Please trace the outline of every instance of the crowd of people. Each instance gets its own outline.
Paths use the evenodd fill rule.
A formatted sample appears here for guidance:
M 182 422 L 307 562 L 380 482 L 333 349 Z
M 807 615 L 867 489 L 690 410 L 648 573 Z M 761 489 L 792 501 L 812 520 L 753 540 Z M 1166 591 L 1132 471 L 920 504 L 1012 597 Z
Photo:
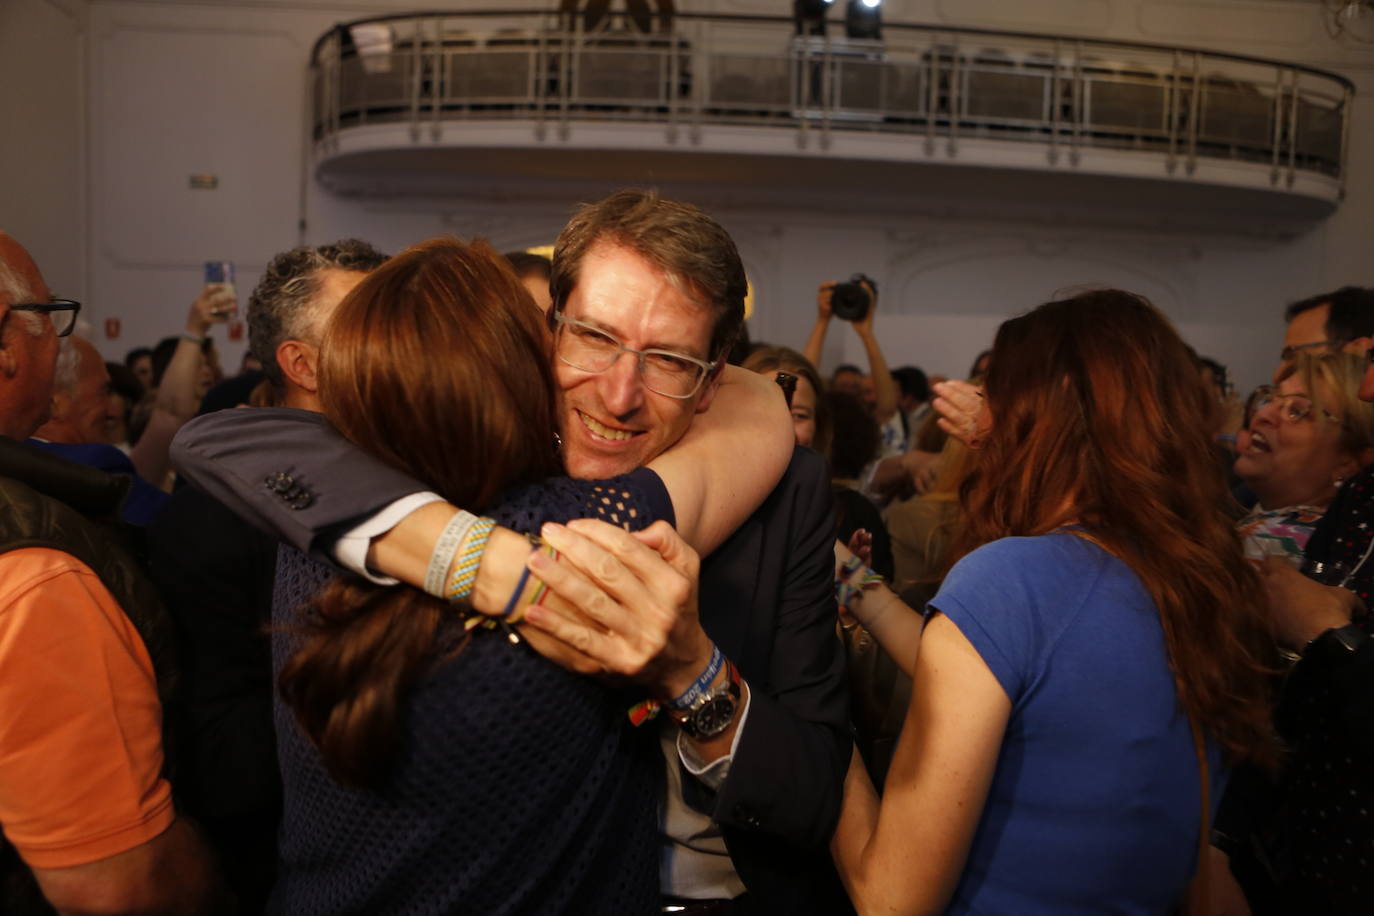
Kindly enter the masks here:
M 1292 304 L 1273 380 L 1242 403 L 1217 362 L 1198 356 L 1154 305 L 1125 290 L 1093 290 L 1048 302 L 1004 323 L 961 380 L 888 365 L 874 328 L 880 296 L 870 277 L 819 285 L 816 323 L 802 352 L 747 339 L 744 270 L 731 236 L 700 208 L 631 189 L 578 209 L 547 259 L 447 237 L 387 255 L 356 238 L 279 253 L 245 303 L 253 365 L 223 380 L 208 336 L 234 307 L 223 287 L 208 286 L 191 306 L 185 333 L 113 366 L 81 334 L 78 303 L 55 298 L 23 246 L 0 233 L 0 520 L 0 912 L 317 914 L 1362 913 L 1374 850 L 1374 657 L 1365 610 L 1374 573 L 1374 290 L 1349 287 Z M 838 325 L 855 333 L 869 364 L 818 371 L 826 337 Z

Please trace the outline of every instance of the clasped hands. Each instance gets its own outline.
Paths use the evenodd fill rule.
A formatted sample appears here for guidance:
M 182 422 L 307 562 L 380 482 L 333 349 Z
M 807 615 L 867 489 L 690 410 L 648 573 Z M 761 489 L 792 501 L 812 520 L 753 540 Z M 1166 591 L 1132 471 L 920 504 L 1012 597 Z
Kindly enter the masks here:
M 557 560 L 542 552 L 533 552 L 527 561 L 532 574 L 549 586 L 540 601 L 526 610 L 521 632 L 538 652 L 566 669 L 614 681 L 629 681 L 645 687 L 653 698 L 666 701 L 687 690 L 709 662 L 713 645 L 699 624 L 697 599 L 700 558 L 667 522 L 660 521 L 639 532 L 629 532 L 597 519 L 580 519 L 564 525 L 546 524 L 539 534 L 561 554 Z

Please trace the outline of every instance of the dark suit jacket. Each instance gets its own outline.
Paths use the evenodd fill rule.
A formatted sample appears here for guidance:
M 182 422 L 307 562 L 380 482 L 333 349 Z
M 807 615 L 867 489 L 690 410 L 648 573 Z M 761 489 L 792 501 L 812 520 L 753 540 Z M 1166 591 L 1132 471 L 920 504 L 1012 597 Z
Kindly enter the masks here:
M 688 804 L 710 813 L 720 823 L 735 867 L 748 890 L 752 910 L 761 913 L 831 913 L 848 909 L 827 852 L 837 817 L 851 748 L 843 652 L 834 630 L 833 527 L 829 481 L 823 462 L 814 452 L 798 448 L 781 482 L 764 503 L 702 566 L 698 603 L 704 630 L 739 667 L 751 690 L 748 720 L 718 797 L 690 778 Z M 190 422 L 175 438 L 172 457 L 179 471 L 199 487 L 294 546 L 332 562 L 327 549 L 338 534 L 421 485 L 358 450 L 332 430 L 319 415 L 299 410 L 261 408 L 217 413 Z

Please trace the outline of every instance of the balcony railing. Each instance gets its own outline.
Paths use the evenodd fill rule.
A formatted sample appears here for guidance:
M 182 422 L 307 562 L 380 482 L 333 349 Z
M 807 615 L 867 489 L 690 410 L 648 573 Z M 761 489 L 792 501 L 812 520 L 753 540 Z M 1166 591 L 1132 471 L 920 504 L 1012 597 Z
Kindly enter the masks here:
M 662 123 L 672 140 L 683 130 L 692 138 L 715 125 L 760 126 L 796 132 L 800 143 L 826 147 L 838 131 L 911 136 L 924 154 L 956 157 L 965 139 L 996 139 L 1043 146 L 1051 164 L 1076 165 L 1088 149 L 1155 151 L 1166 174 L 1192 174 L 1201 159 L 1267 163 L 1272 186 L 1292 186 L 1299 172 L 1325 176 L 1343 186 L 1353 84 L 1341 75 L 1285 62 L 1178 47 L 988 30 L 885 24 L 881 41 L 847 40 L 840 22 L 829 23 L 830 37 L 796 36 L 791 18 L 686 14 L 644 21 L 613 12 L 590 24 L 584 16 L 544 11 L 469 11 L 377 17 L 340 25 L 318 39 L 312 53 L 314 135 L 326 155 L 341 131 L 366 124 L 408 123 L 413 142 L 438 140 L 448 121 L 507 119 L 531 120 L 539 138 L 586 120 Z

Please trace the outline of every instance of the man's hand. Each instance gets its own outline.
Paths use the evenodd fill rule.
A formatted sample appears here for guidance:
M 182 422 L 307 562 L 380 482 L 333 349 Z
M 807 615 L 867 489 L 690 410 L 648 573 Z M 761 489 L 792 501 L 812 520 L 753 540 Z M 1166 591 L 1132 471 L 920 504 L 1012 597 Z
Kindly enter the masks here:
M 870 297 L 870 304 L 863 318 L 853 323 L 855 330 L 861 338 L 870 338 L 873 334 L 874 319 L 876 315 L 878 299 L 876 289 L 869 283 L 865 281 L 860 281 L 861 287 L 867 291 Z
M 836 284 L 832 282 L 826 282 L 819 285 L 817 296 L 818 322 L 828 323 L 833 315 L 831 304 L 833 289 Z
M 982 388 L 963 381 L 950 380 L 936 384 L 934 388 L 937 395 L 932 407 L 941 415 L 938 421 L 939 427 L 971 448 L 980 448 L 992 427 L 993 419 L 984 399 Z
M 598 520 L 584 518 L 565 525 L 548 524 L 541 533 L 545 541 L 564 555 L 556 562 L 540 551 L 530 555 L 529 568 L 584 619 L 558 611 L 548 601 L 528 608 L 524 619 L 593 661 L 603 674 L 625 677 L 647 688 L 656 699 L 669 700 L 686 691 L 708 665 L 713 645 L 701 628 L 697 611 L 699 556 L 663 521 L 634 534 Z M 567 665 L 575 670 L 584 670 L 584 665 Z
M 1349 624 L 1355 612 L 1363 609 L 1362 601 L 1352 592 L 1341 587 L 1324 585 L 1305 576 L 1282 558 L 1268 556 L 1257 564 L 1269 599 L 1270 613 L 1276 636 L 1283 645 L 1299 651 L 1324 631 Z
M 187 319 L 186 332 L 194 336 L 204 337 L 213 325 L 224 321 L 236 313 L 237 305 L 234 296 L 224 284 L 214 283 L 205 286 L 192 304 Z

